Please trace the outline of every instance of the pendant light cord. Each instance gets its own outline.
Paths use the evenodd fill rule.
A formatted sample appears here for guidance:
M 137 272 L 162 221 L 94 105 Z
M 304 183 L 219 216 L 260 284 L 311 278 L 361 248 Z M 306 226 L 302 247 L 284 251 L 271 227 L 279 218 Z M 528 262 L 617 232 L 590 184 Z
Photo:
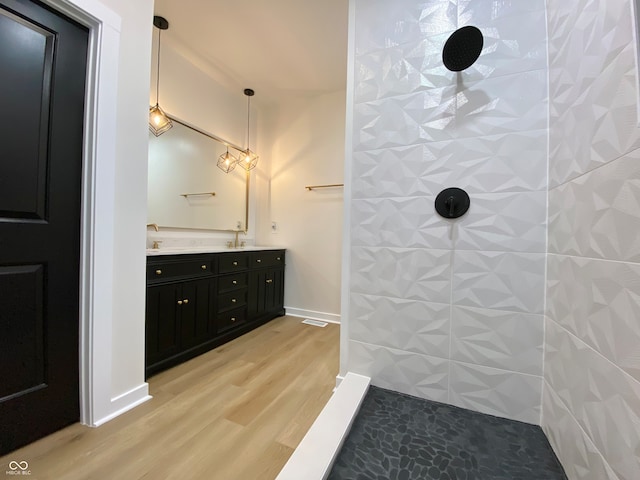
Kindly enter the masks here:
M 247 151 L 250 151 L 250 102 L 251 96 L 248 96 L 248 106 L 247 125 Z
M 156 105 L 159 105 L 159 87 L 160 67 L 160 53 L 161 43 L 160 38 L 162 30 L 158 27 L 158 44 L 157 67 L 156 98 Z

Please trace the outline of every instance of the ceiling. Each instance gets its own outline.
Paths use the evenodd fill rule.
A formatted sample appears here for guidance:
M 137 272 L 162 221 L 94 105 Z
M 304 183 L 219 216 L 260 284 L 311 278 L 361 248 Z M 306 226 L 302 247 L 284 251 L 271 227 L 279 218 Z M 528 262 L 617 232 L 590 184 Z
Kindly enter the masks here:
M 313 95 L 344 89 L 346 84 L 348 0 L 155 0 L 155 15 L 161 15 L 169 21 L 170 26 L 162 38 L 173 39 L 222 72 L 237 85 L 252 88 L 256 91 L 256 99 L 268 104 L 284 97 Z

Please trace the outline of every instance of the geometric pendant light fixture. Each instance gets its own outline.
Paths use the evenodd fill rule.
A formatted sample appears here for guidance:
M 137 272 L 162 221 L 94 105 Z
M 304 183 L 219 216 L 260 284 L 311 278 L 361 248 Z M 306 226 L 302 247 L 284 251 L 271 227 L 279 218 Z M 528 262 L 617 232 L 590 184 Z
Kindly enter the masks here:
M 256 154 L 250 150 L 250 101 L 251 97 L 255 94 L 254 90 L 248 88 L 243 90 L 248 99 L 247 126 L 247 145 L 246 149 L 240 152 L 238 161 L 238 165 L 245 169 L 247 172 L 251 170 L 256 167 L 259 158 L 257 154 Z
M 149 111 L 149 130 L 157 137 L 169 130 L 173 126 L 171 121 L 159 105 L 160 64 L 160 48 L 161 44 L 160 39 L 162 30 L 167 30 L 169 26 L 168 22 L 165 18 L 158 16 L 154 16 L 153 21 L 154 26 L 159 29 L 158 36 L 157 63 L 157 72 L 156 77 L 157 81 L 156 88 L 156 102 L 155 106 L 151 107 Z
M 218 157 L 217 163 L 217 167 L 224 171 L 226 173 L 228 173 L 235 169 L 237 164 L 238 160 L 235 156 L 230 153 L 227 146 L 226 152 L 222 154 Z

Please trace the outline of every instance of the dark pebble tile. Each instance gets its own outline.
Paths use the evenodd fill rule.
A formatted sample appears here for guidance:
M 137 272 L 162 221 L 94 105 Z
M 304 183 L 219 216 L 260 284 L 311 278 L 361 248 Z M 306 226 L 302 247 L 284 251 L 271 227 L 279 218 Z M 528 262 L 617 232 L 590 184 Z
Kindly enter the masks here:
M 371 386 L 360 411 L 327 480 L 396 480 L 484 480 L 488 479 L 521 480 L 568 480 L 541 429 L 536 426 L 500 418 L 444 404 L 421 399 Z

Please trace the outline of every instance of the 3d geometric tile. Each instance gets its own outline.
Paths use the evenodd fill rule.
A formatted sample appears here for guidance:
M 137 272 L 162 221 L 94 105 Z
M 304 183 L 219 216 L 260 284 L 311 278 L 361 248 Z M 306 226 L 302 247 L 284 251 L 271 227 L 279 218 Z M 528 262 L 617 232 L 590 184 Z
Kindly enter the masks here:
M 385 44 L 373 49 L 366 48 L 367 53 L 357 51 L 355 62 L 355 104 L 455 84 L 458 76 L 465 84 L 492 77 L 543 69 L 547 67 L 546 23 L 544 1 L 536 0 L 515 5 L 516 2 L 496 2 L 488 8 L 486 0 L 475 0 L 459 4 L 459 21 L 455 21 L 455 12 L 452 8 L 453 2 L 431 2 L 431 13 L 424 13 L 420 31 L 403 37 L 403 41 L 395 41 L 387 38 Z M 457 74 L 445 68 L 442 61 L 442 50 L 447 39 L 455 29 L 469 23 L 479 27 L 484 37 L 484 47 L 479 59 L 468 69 Z M 402 31 L 411 25 L 411 20 L 394 24 L 392 19 L 384 18 L 385 28 Z M 373 37 L 371 24 L 361 29 L 356 28 L 356 35 L 362 31 L 368 32 L 368 38 Z M 433 22 L 433 14 L 451 18 L 440 22 Z M 377 7 L 383 10 L 395 10 L 395 6 L 389 3 Z M 377 15 L 379 23 L 384 14 L 378 10 Z M 522 25 L 527 25 L 527 35 L 523 34 Z M 364 46 L 364 40 L 357 46 Z
M 544 302 L 544 277 L 545 269 L 544 254 L 522 253 L 512 253 L 469 251 L 454 251 L 453 280 L 453 303 L 457 305 L 530 313 L 542 314 Z
M 428 193 L 436 195 L 446 186 L 460 186 L 470 193 L 489 193 L 546 190 L 547 136 L 546 130 L 529 131 L 459 139 L 443 142 L 425 144 L 425 161 L 432 166 L 425 181 L 430 180 Z
M 550 386 L 545 381 L 543 385 L 542 420 L 542 427 L 570 479 L 595 480 L 620 480 L 606 462 L 589 437 L 585 435 L 578 423 Z
M 451 294 L 451 252 L 446 250 L 408 249 L 369 247 L 351 247 L 351 292 L 439 303 L 449 303 Z
M 494 250 L 542 253 L 546 252 L 546 210 L 547 194 L 543 191 L 537 192 L 526 192 L 483 194 L 472 194 L 470 207 L 468 212 L 456 222 L 455 248 L 462 250 Z
M 640 382 L 640 265 L 636 264 L 553 255 L 549 255 L 547 274 L 547 315 Z
M 424 90 L 449 86 L 455 83 L 456 73 L 452 72 L 445 67 L 442 61 L 442 49 L 451 31 L 444 34 L 438 35 L 416 42 L 408 43 L 393 47 L 375 51 L 355 58 L 356 80 L 354 92 L 354 100 L 355 104 L 418 92 Z
M 354 150 L 368 150 L 469 137 L 485 136 L 505 133 L 544 129 L 547 125 L 546 82 L 547 77 L 545 69 L 486 79 L 472 83 L 453 84 L 449 86 L 354 105 Z
M 451 359 L 458 361 L 534 375 L 542 375 L 544 324 L 542 315 L 517 313 L 465 307 L 453 306 L 451 324 Z
M 383 388 L 388 388 L 403 393 L 436 401 L 447 401 L 448 394 L 447 390 L 449 379 L 449 361 L 429 356 L 366 344 L 351 340 L 348 349 L 348 371 L 371 377 L 371 384 Z
M 446 327 L 450 325 L 445 306 L 455 305 L 460 317 L 456 329 L 456 354 L 466 361 L 479 364 L 478 381 L 461 382 L 459 392 L 471 408 L 494 408 L 504 415 L 525 417 L 536 424 L 539 420 L 540 378 L 518 372 L 540 373 L 540 353 L 545 271 L 548 107 L 545 1 L 459 0 L 355 0 L 354 89 L 350 219 L 350 321 L 355 327 L 349 334 L 362 363 L 380 373 L 378 385 L 412 394 L 406 375 L 394 371 L 399 356 L 419 352 L 449 358 Z M 484 47 L 479 60 L 467 70 L 456 74 L 443 68 L 441 55 L 444 43 L 455 28 L 477 24 L 484 36 Z M 443 220 L 434 213 L 433 198 L 445 187 L 462 187 L 472 196 L 470 212 L 455 222 Z M 489 400 L 471 400 L 486 377 L 496 378 L 498 392 Z M 524 399 L 516 395 L 510 406 L 506 389 L 515 385 L 523 392 L 539 392 Z M 433 375 L 431 366 L 421 374 L 416 368 L 414 382 Z M 460 367 L 470 376 L 475 366 Z M 457 306 L 477 307 L 489 310 L 461 309 Z M 486 367 L 498 367 L 519 371 L 494 370 Z
M 537 70 L 528 72 L 483 79 L 479 81 L 459 84 L 456 89 L 455 116 L 455 128 L 452 134 L 455 138 L 471 137 L 492 135 L 502 133 L 519 132 L 542 129 L 547 127 L 547 70 Z
M 354 153 L 352 164 L 352 198 L 406 197 L 438 194 L 446 186 L 461 186 L 469 193 L 490 193 L 546 190 L 547 140 L 546 129 L 527 132 L 493 135 L 417 145 Z
M 436 195 L 441 187 L 441 179 L 451 174 L 447 164 L 448 158 L 440 159 L 433 158 L 425 151 L 427 144 L 370 151 L 353 152 L 352 165 L 352 198 L 406 197 L 427 195 Z
M 449 361 L 434 357 L 377 346 L 349 340 L 349 371 L 355 373 L 371 377 L 371 384 L 383 388 L 390 388 L 398 392 L 440 402 L 446 402 L 448 394 L 447 390 L 449 383 Z
M 384 0 L 356 0 L 355 51 L 359 56 L 370 51 L 422 40 L 425 37 L 455 30 L 457 23 L 457 1 L 443 0 L 397 0 L 390 2 Z
M 458 15 L 459 21 L 465 24 L 474 23 L 480 25 L 490 25 L 499 21 L 541 12 L 545 12 L 545 0 L 530 0 L 526 2 L 509 1 L 501 0 L 457 0 L 458 6 Z
M 594 0 L 581 0 L 577 2 L 548 1 L 549 33 L 550 157 L 550 185 L 555 186 L 616 158 L 640 146 L 640 133 L 637 126 L 637 90 L 633 26 L 629 1 Z
M 530 2 L 512 2 L 497 1 L 489 8 L 486 0 L 472 0 L 467 7 L 459 6 L 460 9 L 467 9 L 461 14 L 460 25 L 474 25 L 480 29 L 484 38 L 484 45 L 480 56 L 474 64 L 461 74 L 465 82 L 472 82 L 486 78 L 543 69 L 547 66 L 546 15 L 543 1 L 537 0 Z M 527 34 L 523 35 L 523 25 L 526 25 Z M 505 6 L 513 12 L 507 14 Z
M 353 147 L 355 151 L 376 149 L 399 146 L 404 146 L 431 141 L 446 140 L 452 138 L 454 133 L 453 124 L 455 120 L 456 96 L 454 85 L 442 88 L 374 101 L 355 105 L 354 114 Z
M 454 222 L 442 218 L 435 212 L 433 196 L 402 198 L 353 199 L 352 204 L 351 221 L 353 225 L 351 236 L 352 245 L 414 248 L 421 247 L 440 249 L 517 251 L 535 253 L 544 253 L 546 246 L 546 193 L 541 191 L 489 194 L 472 194 L 470 210 L 459 220 Z
M 547 318 L 546 324 L 545 375 L 546 380 L 589 436 L 615 473 L 622 479 L 633 479 L 640 478 L 640 421 L 640 383 L 632 378 L 552 320 Z
M 492 368 L 467 364 L 451 361 L 451 373 L 449 403 L 462 407 L 489 414 L 539 425 L 541 408 L 540 404 L 542 383 L 542 377 L 505 371 Z
M 423 247 L 441 249 L 448 249 L 452 248 L 451 232 L 452 224 L 436 214 L 434 206 L 435 197 L 415 197 L 411 198 L 394 198 L 361 200 L 357 199 L 352 201 L 351 219 L 353 226 L 351 234 L 351 245 L 360 246 L 404 247 L 406 248 Z
M 626 155 L 559 187 L 552 189 L 549 194 L 549 252 L 616 260 L 639 262 L 640 258 L 640 179 L 640 148 Z
M 448 359 L 449 355 L 450 333 L 450 305 L 431 303 L 352 293 L 350 297 L 349 326 L 349 338 L 360 342 L 394 348 L 400 350 Z

